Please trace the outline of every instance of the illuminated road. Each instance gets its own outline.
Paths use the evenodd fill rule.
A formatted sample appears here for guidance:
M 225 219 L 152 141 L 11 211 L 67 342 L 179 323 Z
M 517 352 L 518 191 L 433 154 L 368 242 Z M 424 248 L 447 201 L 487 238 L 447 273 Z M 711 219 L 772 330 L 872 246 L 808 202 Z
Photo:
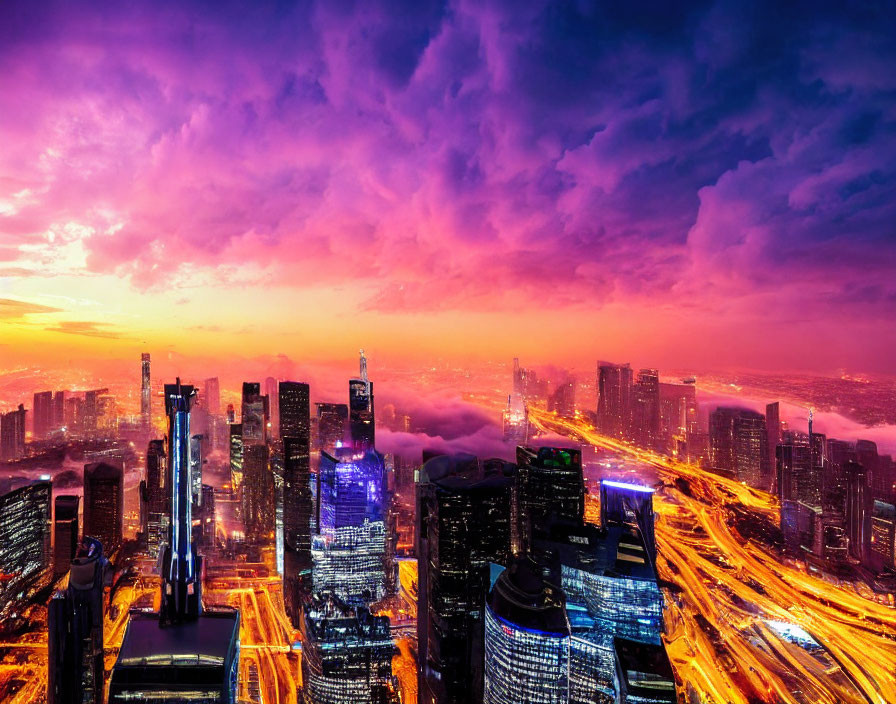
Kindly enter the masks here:
M 680 679 L 705 702 L 747 704 L 754 702 L 809 704 L 896 703 L 896 609 L 866 598 L 847 585 L 833 584 L 782 561 L 761 545 L 743 538 L 734 527 L 734 508 L 745 511 L 754 520 L 779 523 L 776 497 L 695 467 L 606 438 L 584 423 L 562 419 L 538 409 L 529 408 L 529 421 L 542 430 L 569 435 L 623 458 L 644 482 L 660 484 L 655 499 L 659 576 L 678 587 L 667 595 L 666 623 L 668 652 Z M 808 650 L 781 636 L 787 624 L 797 625 L 825 647 Z

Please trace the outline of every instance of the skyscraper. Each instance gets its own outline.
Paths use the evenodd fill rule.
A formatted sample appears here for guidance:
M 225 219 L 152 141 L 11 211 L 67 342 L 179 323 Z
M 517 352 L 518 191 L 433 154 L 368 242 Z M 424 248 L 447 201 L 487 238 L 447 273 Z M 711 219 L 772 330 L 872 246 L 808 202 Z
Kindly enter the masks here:
M 151 409 L 151 362 L 149 353 L 141 353 L 141 420 L 143 427 L 147 429 L 151 427 L 152 422 Z
M 360 351 L 360 376 L 349 381 L 349 414 L 350 432 L 353 448 L 361 452 L 367 451 L 375 448 L 375 425 L 373 384 L 368 378 L 367 360 L 363 350 Z
M 107 576 L 111 578 L 108 562 L 103 555 L 102 545 L 97 540 L 87 537 L 65 568 L 70 571 L 67 588 L 54 594 L 48 605 L 48 704 L 103 704 L 105 690 L 103 654 L 103 589 Z
M 344 404 L 324 403 L 316 403 L 318 432 L 317 444 L 320 451 L 331 453 L 344 442 L 348 417 L 348 406 Z
M 0 496 L 0 572 L 9 578 L 0 582 L 0 625 L 16 610 L 18 596 L 44 584 L 51 565 L 51 502 L 52 486 L 50 481 L 38 481 L 23 486 Z
M 305 383 L 289 381 L 279 382 L 278 396 L 279 418 L 279 431 L 282 438 L 288 437 L 306 440 L 310 448 L 310 415 L 309 386 Z
M 192 435 L 189 442 L 190 464 L 190 490 L 192 503 L 196 507 L 200 507 L 202 502 L 203 455 L 202 457 L 203 435 Z
M 242 424 L 233 423 L 229 425 L 229 451 L 231 482 L 233 489 L 237 490 L 241 487 L 243 479 L 243 465 L 244 445 Z
M 85 464 L 84 473 L 84 536 L 95 538 L 102 543 L 105 555 L 113 556 L 122 543 L 123 521 L 123 503 L 124 493 L 122 468 L 105 462 Z
M 600 432 L 611 437 L 622 438 L 628 438 L 631 434 L 632 410 L 632 370 L 629 364 L 619 365 L 607 363 L 598 363 L 598 394 L 597 421 Z
M 660 389 L 659 374 L 656 369 L 641 369 L 638 374 L 637 381 L 633 389 L 632 400 L 633 435 L 641 446 L 653 449 L 661 449 L 660 430 Z
M 645 486 L 603 479 L 600 484 L 600 506 L 601 526 L 605 528 L 611 525 L 632 525 L 637 527 L 646 549 L 650 564 L 654 565 L 656 560 L 655 523 L 655 515 L 653 509 L 653 489 Z
M 775 402 L 766 405 L 766 420 L 767 442 L 767 448 L 769 456 L 768 465 L 770 469 L 776 467 L 776 448 L 781 443 L 780 402 Z
M 509 463 L 491 462 L 483 464 L 473 455 L 459 455 L 434 457 L 421 466 L 417 487 L 417 552 L 419 565 L 417 631 L 419 662 L 418 690 L 420 704 L 458 704 L 483 701 L 483 613 L 489 585 L 489 563 L 507 565 L 512 555 L 512 513 L 515 466 Z
M 33 436 L 35 440 L 42 440 L 47 438 L 53 430 L 54 420 L 53 391 L 34 393 L 33 406 Z
M 284 596 L 287 612 L 296 627 L 300 621 L 300 594 L 311 567 L 311 543 L 313 512 L 309 448 L 307 439 L 283 436 L 284 477 L 283 481 L 284 579 Z
M 516 486 L 517 526 L 520 552 L 527 551 L 534 534 L 547 530 L 552 522 L 559 521 L 580 523 L 584 516 L 584 483 L 580 449 L 545 447 L 536 449 L 519 446 L 516 453 L 518 469 Z
M 847 462 L 844 471 L 846 478 L 846 524 L 850 555 L 859 561 L 864 561 L 866 557 L 865 550 L 870 539 L 871 511 L 871 497 L 867 482 L 867 472 L 863 466 L 855 462 Z
M 733 473 L 739 480 L 757 488 L 771 489 L 772 481 L 771 469 L 768 464 L 767 435 L 765 419 L 763 415 L 751 410 L 739 408 L 719 407 L 710 414 L 710 455 L 713 466 L 717 469 Z
M 79 524 L 78 520 L 80 497 L 76 495 L 56 495 L 54 505 L 54 522 L 53 557 L 54 574 L 58 576 L 67 572 L 77 551 L 79 543 Z
M 156 439 L 149 442 L 146 454 L 145 476 L 140 486 L 143 520 L 142 530 L 149 555 L 156 558 L 160 547 L 167 538 L 170 515 L 170 480 L 167 469 L 167 459 L 163 440 Z
M 161 608 L 158 614 L 139 612 L 131 613 L 109 686 L 109 704 L 123 704 L 137 700 L 177 702 L 183 701 L 228 704 L 236 702 L 239 665 L 239 611 L 229 609 L 203 610 L 201 595 L 202 559 L 193 541 L 190 469 L 190 413 L 195 391 L 192 386 L 182 385 L 178 379 L 175 384 L 165 384 L 165 408 L 168 419 L 168 461 L 170 484 L 170 517 L 168 539 L 162 559 L 162 579 Z
M 545 581 L 540 567 L 529 556 L 515 559 L 500 575 L 490 591 L 485 607 L 484 704 L 517 704 L 521 702 L 538 702 L 546 704 L 567 704 L 569 695 L 570 633 L 563 593 L 558 587 Z
M 275 540 L 275 485 L 268 446 L 264 444 L 250 444 L 244 446 L 242 459 L 243 473 L 243 481 L 241 486 L 242 514 L 248 540 L 257 544 Z
M 575 383 L 572 379 L 558 385 L 548 400 L 548 411 L 557 413 L 560 416 L 566 418 L 573 418 L 575 415 Z
M 241 420 L 243 441 L 244 445 L 263 444 L 267 441 L 267 425 L 269 418 L 269 409 L 267 397 L 261 395 L 260 384 L 252 382 L 244 382 L 242 388 L 242 413 Z
M 6 461 L 19 459 L 24 456 L 25 444 L 25 421 L 26 411 L 23 404 L 19 404 L 16 410 L 0 415 L 0 461 Z

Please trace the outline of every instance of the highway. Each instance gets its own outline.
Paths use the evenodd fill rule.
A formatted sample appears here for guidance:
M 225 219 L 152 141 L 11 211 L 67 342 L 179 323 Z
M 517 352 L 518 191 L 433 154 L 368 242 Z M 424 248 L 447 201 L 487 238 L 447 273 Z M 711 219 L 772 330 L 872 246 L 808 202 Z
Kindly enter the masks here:
M 529 421 L 542 431 L 567 435 L 600 449 L 622 461 L 611 476 L 654 486 L 659 577 L 675 587 L 667 591 L 666 628 L 667 649 L 680 681 L 688 683 L 688 695 L 702 702 L 748 704 L 759 701 L 771 704 L 886 704 L 896 702 L 896 609 L 866 597 L 850 585 L 827 580 L 775 555 L 771 549 L 743 537 L 735 528 L 735 508 L 755 521 L 778 522 L 777 497 L 696 467 L 602 436 L 582 421 L 563 419 L 539 409 L 529 408 Z M 793 643 L 808 636 L 824 646 L 804 648 Z M 588 516 L 595 516 L 594 507 L 589 506 Z

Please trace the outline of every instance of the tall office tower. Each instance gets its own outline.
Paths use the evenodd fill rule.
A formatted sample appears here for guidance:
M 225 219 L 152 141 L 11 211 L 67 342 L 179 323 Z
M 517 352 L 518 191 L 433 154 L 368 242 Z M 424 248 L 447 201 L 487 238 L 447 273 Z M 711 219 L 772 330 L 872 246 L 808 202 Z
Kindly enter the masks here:
M 344 443 L 348 418 L 348 408 L 347 404 L 317 403 L 318 449 L 323 452 L 331 453 Z
M 846 479 L 846 524 L 850 555 L 856 559 L 864 562 L 866 557 L 865 553 L 867 544 L 870 540 L 871 494 L 867 484 L 867 473 L 863 465 L 853 462 L 847 462 L 844 468 Z
M 662 444 L 660 438 L 660 389 L 659 374 L 656 369 L 641 369 L 638 374 L 637 381 L 634 387 L 632 397 L 632 415 L 633 435 L 641 446 L 653 449 L 661 449 Z
M 220 415 L 221 411 L 220 388 L 218 376 L 204 380 L 204 392 L 205 404 L 209 414 L 216 416 Z
M 151 362 L 149 353 L 141 353 L 141 403 L 140 408 L 141 422 L 144 428 L 149 429 L 152 423 L 151 408 Z
M 283 481 L 284 577 L 284 598 L 287 612 L 295 626 L 299 625 L 301 613 L 300 608 L 301 593 L 310 574 L 311 564 L 311 543 L 313 512 L 309 450 L 308 439 L 283 436 L 283 447 L 284 475 Z
M 95 435 L 99 427 L 99 422 L 102 406 L 101 397 L 108 394 L 108 388 L 105 388 L 86 391 L 80 421 L 81 432 L 90 435 Z
M 513 384 L 512 388 L 514 393 L 522 397 L 524 393 L 524 387 L 522 374 L 522 370 L 520 366 L 519 359 L 515 357 L 513 358 L 512 379 Z
M 167 459 L 163 440 L 158 439 L 149 441 L 146 456 L 145 476 L 140 487 L 144 524 L 142 528 L 149 555 L 156 558 L 160 548 L 167 539 L 170 517 L 170 479 L 168 475 Z
M 419 601 L 417 619 L 418 659 L 418 690 L 420 704 L 458 704 L 483 701 L 483 615 L 485 599 L 490 585 L 490 563 L 508 565 L 512 554 L 514 465 L 501 462 L 480 463 L 473 455 L 438 456 L 426 461 L 420 469 L 416 492 L 416 536 L 419 571 L 418 582 Z
M 549 529 L 550 524 L 556 521 L 578 523 L 584 520 L 584 481 L 580 450 L 550 447 L 544 447 L 537 449 L 518 446 L 516 453 L 518 468 L 516 480 L 516 521 L 519 544 L 518 551 L 523 553 L 528 550 L 533 536 Z
M 540 567 L 527 556 L 515 560 L 500 574 L 490 592 L 485 607 L 484 704 L 517 704 L 521 702 L 541 702 L 545 704 L 566 704 L 569 700 L 570 632 L 562 590 L 544 580 Z
M 66 391 L 56 391 L 53 396 L 53 430 L 56 431 L 62 430 L 66 425 L 65 418 L 65 409 Z
M 589 525 L 554 524 L 550 534 L 536 537 L 532 553 L 549 581 L 563 589 L 571 628 L 569 665 L 569 703 L 583 704 L 616 702 L 619 691 L 614 680 L 614 639 L 621 637 L 662 647 L 663 614 L 663 598 L 650 552 L 635 521 L 607 521 L 600 527 Z M 634 488 L 621 493 L 632 497 Z
M 190 487 L 191 499 L 194 506 L 200 507 L 202 500 L 202 467 L 204 462 L 202 453 L 203 435 L 196 434 L 191 436 L 189 444 L 190 468 Z
M 47 438 L 53 430 L 53 422 L 54 420 L 53 391 L 34 393 L 33 404 L 33 436 L 35 440 L 42 440 Z
M 19 404 L 17 410 L 0 415 L 0 461 L 6 461 L 19 459 L 24 456 L 25 444 L 25 423 L 26 411 L 23 404 Z
M 0 582 L 0 626 L 17 608 L 19 595 L 24 594 L 28 596 L 33 588 L 43 586 L 49 574 L 51 559 L 51 504 L 52 484 L 48 481 L 39 481 L 26 485 L 0 496 L 0 572 L 9 578 Z
M 80 497 L 76 495 L 59 495 L 55 497 L 54 517 L 53 562 L 55 575 L 60 576 L 67 572 L 77 551 L 79 543 L 79 524 L 78 520 Z
M 269 418 L 268 398 L 260 394 L 260 383 L 244 382 L 242 388 L 242 412 L 241 420 L 244 445 L 263 444 L 267 441 L 267 426 Z
M 236 701 L 239 664 L 239 612 L 233 609 L 203 610 L 201 596 L 202 559 L 193 541 L 190 469 L 190 412 L 196 389 L 183 385 L 178 381 L 164 386 L 165 408 L 168 419 L 168 433 L 170 496 L 170 519 L 168 539 L 162 558 L 162 575 L 161 608 L 158 614 L 138 612 L 131 613 L 109 686 L 109 704 L 124 704 L 138 700 L 160 702 L 196 702 L 232 704 Z
M 804 501 L 809 493 L 808 481 L 811 475 L 811 453 L 807 442 L 803 443 L 791 437 L 776 448 L 777 493 L 780 501 Z
M 264 394 L 268 401 L 268 419 L 271 425 L 269 435 L 273 437 L 279 437 L 280 420 L 279 409 L 279 403 L 278 380 L 272 377 L 266 377 L 264 384 Z
M 598 429 L 605 435 L 618 438 L 627 438 L 631 436 L 633 372 L 629 364 L 617 365 L 606 363 L 598 363 L 598 402 L 597 415 Z
M 282 438 L 290 437 L 307 440 L 310 448 L 310 417 L 309 384 L 290 381 L 279 382 L 279 388 L 277 392 L 279 413 L 279 431 Z
M 353 448 L 360 452 L 375 449 L 375 425 L 373 384 L 368 378 L 367 360 L 363 350 L 360 351 L 360 376 L 349 381 L 349 408 L 350 434 Z
M 87 536 L 65 569 L 70 572 L 67 587 L 55 593 L 48 604 L 48 704 L 102 704 L 104 700 L 103 625 L 104 587 L 107 577 L 111 578 L 109 563 L 104 557 L 101 543 Z
M 257 544 L 274 540 L 275 520 L 275 495 L 274 476 L 271 466 L 268 446 L 263 444 L 250 444 L 243 447 L 243 481 L 241 489 L 242 505 L 242 516 L 245 527 L 247 540 Z
M 526 444 L 528 437 L 528 411 L 522 396 L 516 393 L 514 393 L 508 396 L 508 402 L 503 414 L 503 436 L 505 441 L 513 442 L 515 444 Z
M 773 481 L 771 467 L 768 462 L 767 435 L 766 421 L 764 416 L 758 412 L 748 411 L 743 411 L 735 418 L 734 427 L 734 442 L 735 470 L 738 479 L 750 486 L 768 491 L 772 488 Z
M 776 451 L 777 447 L 781 442 L 780 402 L 775 402 L 766 405 L 766 423 L 767 439 L 766 443 L 769 456 L 769 468 L 776 468 Z
M 865 469 L 868 488 L 870 493 L 877 494 L 879 489 L 882 489 L 881 474 L 879 470 L 879 457 L 876 443 L 872 441 L 859 439 L 855 445 L 857 460 Z
M 80 433 L 81 429 L 81 419 L 83 415 L 83 408 L 84 402 L 82 398 L 74 397 L 64 398 L 64 425 L 69 433 Z
M 386 555 L 384 475 L 385 471 L 383 456 L 371 450 L 363 454 L 355 453 L 349 448 L 340 448 L 333 457 L 327 453 L 321 453 L 318 477 L 316 532 L 311 544 L 313 587 L 314 592 L 330 591 L 349 604 L 365 604 L 382 598 L 385 593 Z
M 573 418 L 575 415 L 575 383 L 572 379 L 559 385 L 550 396 L 548 400 L 548 411 L 557 413 L 560 416 L 566 418 Z
M 95 538 L 101 542 L 105 553 L 112 557 L 122 544 L 123 500 L 124 492 L 122 467 L 104 462 L 85 464 L 84 473 L 84 520 L 83 535 Z
M 709 419 L 710 460 L 713 466 L 718 469 L 734 473 L 736 465 L 735 452 L 734 421 L 741 409 L 720 407 L 711 412 Z
M 650 564 L 654 565 L 656 560 L 655 523 L 655 515 L 653 509 L 653 488 L 605 479 L 600 482 L 600 508 L 601 526 L 605 529 L 613 525 L 630 525 L 637 528 L 646 548 Z
M 302 617 L 303 648 L 302 659 L 303 704 L 389 704 L 394 701 L 391 689 L 393 645 L 389 618 L 385 616 L 374 616 L 363 606 L 352 608 L 331 594 L 315 595 L 304 605 Z
M 243 465 L 244 445 L 242 428 L 242 424 L 233 423 L 229 425 L 229 453 L 230 463 L 231 485 L 234 490 L 240 489 L 243 481 Z

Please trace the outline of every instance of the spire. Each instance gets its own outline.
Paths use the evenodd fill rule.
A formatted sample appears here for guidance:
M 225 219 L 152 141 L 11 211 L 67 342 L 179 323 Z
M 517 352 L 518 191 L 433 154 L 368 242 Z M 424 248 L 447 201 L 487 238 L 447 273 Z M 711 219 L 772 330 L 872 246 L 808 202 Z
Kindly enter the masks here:
M 365 382 L 369 381 L 368 375 L 367 364 L 367 359 L 365 353 L 362 348 L 360 351 L 360 378 Z

